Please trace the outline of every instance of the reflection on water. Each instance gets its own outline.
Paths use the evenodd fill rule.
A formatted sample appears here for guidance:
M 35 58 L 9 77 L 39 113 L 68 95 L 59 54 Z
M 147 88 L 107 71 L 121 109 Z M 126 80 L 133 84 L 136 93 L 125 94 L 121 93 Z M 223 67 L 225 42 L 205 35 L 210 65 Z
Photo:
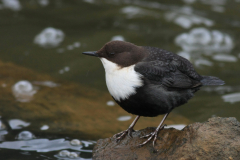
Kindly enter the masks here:
M 15 150 L 22 151 L 19 153 L 22 153 L 22 155 L 31 155 L 31 152 L 50 153 L 46 155 L 46 156 L 50 158 L 56 157 L 60 159 L 75 159 L 80 160 L 91 159 L 93 146 L 95 143 L 94 141 L 90 141 L 75 139 L 70 140 L 65 138 L 51 139 L 43 138 L 39 138 L 31 132 L 26 130 L 21 130 L 23 131 L 18 132 L 18 134 L 14 136 L 15 132 L 14 133 L 12 129 L 7 129 L 3 123 L 1 123 L 0 136 L 0 141 L 2 141 L 0 144 L 0 148 L 2 149 Z M 14 119 L 16 120 L 11 120 L 10 119 L 9 124 L 13 130 L 25 128 L 30 124 L 23 121 Z M 9 136 L 14 138 L 8 138 Z
M 56 154 L 52 153 L 52 157 L 63 158 L 67 158 L 65 159 L 71 158 L 78 159 L 91 159 L 91 154 L 92 150 L 87 148 L 90 146 L 93 146 L 94 142 L 86 141 L 82 141 L 81 144 L 77 145 L 72 145 L 69 140 L 63 139 L 56 139 L 52 140 L 46 139 L 30 139 L 33 137 L 28 137 L 28 135 L 24 135 L 24 137 L 20 137 L 23 139 L 18 138 L 20 139 L 17 141 L 7 141 L 0 143 L 0 148 L 5 149 L 11 149 L 25 151 L 30 151 L 43 152 L 45 153 L 47 152 L 60 151 Z M 90 158 L 82 158 L 81 154 L 84 157 L 87 155 Z
M 28 151 L 47 152 L 55 151 L 59 151 L 65 149 L 74 150 L 78 151 L 91 153 L 93 151 L 86 149 L 86 148 L 94 144 L 94 142 L 84 141 L 82 141 L 82 143 L 78 145 L 73 145 L 67 140 L 63 138 L 61 139 L 56 139 L 52 140 L 46 139 L 31 139 L 34 137 L 31 137 L 31 132 L 27 133 L 29 131 L 24 131 L 25 133 L 21 133 L 22 135 L 18 137 L 19 141 L 7 141 L 3 142 L 0 144 L 0 148 L 11 149 L 21 150 Z M 25 141 L 20 141 L 23 140 Z
M 222 0 L 187 0 L 177 1 L 171 0 L 167 1 L 145 0 L 105 0 L 101 1 L 93 0 L 27 0 L 23 1 L 17 0 L 0 0 L 1 35 L 0 39 L 1 43 L 0 62 L 1 70 L 0 74 L 1 98 L 0 115 L 4 116 L 0 122 L 0 130 L 1 150 L 4 150 L 4 156 L 0 151 L 0 157 L 7 156 L 6 160 L 17 158 L 24 159 L 28 156 L 35 160 L 37 156 L 44 159 L 91 159 L 91 151 L 95 142 L 89 140 L 110 136 L 128 127 L 133 117 L 122 110 L 110 98 L 105 83 L 103 67 L 99 60 L 81 55 L 82 51 L 97 50 L 108 41 L 113 40 L 129 41 L 137 45 L 159 47 L 173 52 L 188 59 L 193 63 L 200 74 L 217 76 L 227 83 L 223 86 L 204 86 L 189 103 L 175 109 L 165 123 L 174 124 L 180 123 L 185 124 L 195 121 L 204 121 L 213 115 L 229 117 L 234 116 L 240 119 L 239 98 L 240 89 L 239 85 L 240 51 L 238 38 L 240 33 L 239 0 L 232 1 Z M 135 129 L 158 125 L 158 118 L 154 119 L 148 118 L 141 118 Z M 33 74 L 32 70 L 49 75 Z M 181 129 L 186 125 L 178 125 L 174 127 Z M 20 67 L 30 68 L 31 72 Z M 58 79 L 65 79 L 64 83 Z M 14 66 L 8 61 L 18 65 Z

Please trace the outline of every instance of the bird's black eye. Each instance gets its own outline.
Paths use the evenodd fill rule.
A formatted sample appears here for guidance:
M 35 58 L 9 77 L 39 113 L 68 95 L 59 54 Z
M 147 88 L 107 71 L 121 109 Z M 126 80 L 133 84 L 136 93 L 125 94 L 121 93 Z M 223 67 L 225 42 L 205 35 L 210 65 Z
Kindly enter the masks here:
M 116 53 L 112 52 L 111 51 L 110 55 L 114 55 Z

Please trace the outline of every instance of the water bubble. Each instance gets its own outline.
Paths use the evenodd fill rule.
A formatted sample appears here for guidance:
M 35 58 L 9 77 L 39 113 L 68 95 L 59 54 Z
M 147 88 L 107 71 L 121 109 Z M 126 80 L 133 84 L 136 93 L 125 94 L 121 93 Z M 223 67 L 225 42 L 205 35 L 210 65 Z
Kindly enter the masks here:
M 37 91 L 32 85 L 29 81 L 23 80 L 21 81 L 20 81 L 13 85 L 12 90 L 13 94 L 17 100 L 17 101 L 24 102 L 30 102 L 28 101 L 32 100 L 33 96 Z
M 81 43 L 80 42 L 76 42 L 72 45 L 77 48 L 81 46 Z
M 72 158 L 77 158 L 79 155 L 75 152 L 70 152 L 69 156 L 67 157 Z
M 62 157 L 69 157 L 70 153 L 70 152 L 66 150 L 63 150 L 59 152 L 59 156 Z
M 35 137 L 31 132 L 27 131 L 23 131 L 19 133 L 17 137 L 18 140 L 27 140 L 35 138 Z
M 107 101 L 106 105 L 107 103 L 107 106 L 114 106 L 115 104 L 115 102 L 113 101 Z
M 64 66 L 64 71 L 68 72 L 69 70 L 70 72 L 70 67 L 66 66 L 65 68 Z
M 122 117 L 118 117 L 117 120 L 120 121 L 127 121 L 131 119 L 133 117 L 131 116 L 120 116 Z
M 62 68 L 60 71 L 59 69 L 59 74 L 63 74 L 64 72 L 64 70 Z
M 42 47 L 47 48 L 52 48 L 56 47 L 64 40 L 65 34 L 61 30 L 50 27 L 49 27 L 45 29 L 34 38 L 34 43 L 35 43 Z
M 69 50 L 73 50 L 74 48 L 74 46 L 72 45 L 68 45 L 67 48 Z
M 44 125 L 39 129 L 44 130 L 48 130 L 49 128 L 49 126 L 48 125 Z
M 81 141 L 77 139 L 74 139 L 70 141 L 70 144 L 74 146 L 78 146 L 83 144 L 82 143 Z

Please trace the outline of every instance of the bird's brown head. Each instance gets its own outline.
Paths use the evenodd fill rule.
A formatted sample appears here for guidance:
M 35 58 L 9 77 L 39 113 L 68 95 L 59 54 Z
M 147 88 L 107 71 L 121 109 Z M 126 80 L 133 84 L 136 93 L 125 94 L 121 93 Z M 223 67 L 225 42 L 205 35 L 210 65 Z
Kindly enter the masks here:
M 94 56 L 101 58 L 104 58 L 116 64 L 121 67 L 125 67 L 130 66 L 140 61 L 146 56 L 147 52 L 143 47 L 137 46 L 131 43 L 122 41 L 111 41 L 107 43 L 99 50 L 94 52 L 83 52 L 83 54 Z

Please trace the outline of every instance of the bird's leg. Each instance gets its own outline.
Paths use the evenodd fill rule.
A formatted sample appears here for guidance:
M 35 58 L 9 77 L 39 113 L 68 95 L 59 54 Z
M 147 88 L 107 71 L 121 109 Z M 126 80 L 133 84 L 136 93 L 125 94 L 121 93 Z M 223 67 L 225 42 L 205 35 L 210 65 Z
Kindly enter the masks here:
M 129 137 L 132 137 L 132 131 L 134 131 L 133 128 L 140 117 L 141 116 L 137 116 L 127 130 L 121 132 L 114 135 L 113 137 L 114 137 L 118 140 L 116 141 L 120 141 L 127 133 Z
M 164 128 L 164 126 L 165 126 L 167 125 L 163 125 L 163 124 L 165 120 L 169 114 L 168 112 L 167 115 L 166 113 L 162 120 L 158 127 L 157 127 L 155 131 L 147 135 L 140 137 L 141 138 L 148 138 L 146 141 L 138 145 L 141 146 L 142 146 L 149 142 L 154 136 L 153 143 L 153 148 L 157 139 L 157 135 L 159 131 L 160 130 Z

